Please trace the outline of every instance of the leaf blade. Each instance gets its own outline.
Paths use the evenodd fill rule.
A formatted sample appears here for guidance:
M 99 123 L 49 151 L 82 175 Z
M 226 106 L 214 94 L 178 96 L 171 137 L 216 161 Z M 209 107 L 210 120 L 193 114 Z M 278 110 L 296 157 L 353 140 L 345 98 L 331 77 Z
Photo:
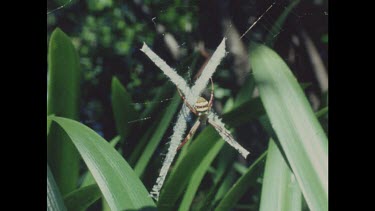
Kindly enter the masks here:
M 269 145 L 267 158 L 263 180 L 260 207 L 260 211 L 274 210 L 275 211 L 296 211 L 301 210 L 302 206 L 302 195 L 298 185 L 293 174 L 290 170 L 279 150 L 273 140 L 271 138 Z
M 124 87 L 118 79 L 117 77 L 113 77 L 112 80 L 111 86 L 112 98 L 111 97 L 113 113 L 115 119 L 117 131 L 121 138 L 122 143 L 123 142 L 127 136 L 130 130 L 128 122 L 135 120 L 139 116 L 132 105 L 132 102 L 131 97 Z
M 102 193 L 112 210 L 135 209 L 140 209 L 144 207 L 153 207 L 155 206 L 146 189 L 142 183 L 131 168 L 112 146 L 91 129 L 73 120 L 60 117 L 52 117 L 51 119 L 58 123 L 67 133 L 75 145 L 96 181 Z
M 65 211 L 67 210 L 64 204 L 63 200 L 56 183 L 51 172 L 49 167 L 47 163 L 47 210 L 56 211 Z
M 234 207 L 234 206 L 240 199 L 240 198 L 246 191 L 249 186 L 253 181 L 253 177 L 258 175 L 256 174 L 263 165 L 262 164 L 265 157 L 267 153 L 267 151 L 266 151 L 250 166 L 245 174 L 241 176 L 227 193 L 223 198 L 215 209 L 216 210 L 227 210 Z
M 96 201 L 101 198 L 102 195 L 99 188 L 96 183 L 92 185 L 86 186 L 78 189 L 68 194 L 64 199 L 66 205 L 69 211 L 80 211 L 84 210 L 94 203 Z
M 50 39 L 48 51 L 48 79 L 47 102 L 47 116 L 52 114 L 73 119 L 78 119 L 79 103 L 80 70 L 78 54 L 75 49 L 69 37 L 58 28 L 53 31 Z M 50 126 L 47 138 L 47 156 L 48 162 L 63 196 L 76 188 L 79 174 L 79 156 L 77 151 L 64 132 L 53 122 Z
M 273 51 L 264 45 L 252 44 L 250 52 L 250 56 L 256 82 L 264 106 L 273 128 L 279 140 L 303 193 L 306 200 L 311 210 L 328 210 L 328 140 L 311 107 L 303 92 L 289 68 L 281 58 Z

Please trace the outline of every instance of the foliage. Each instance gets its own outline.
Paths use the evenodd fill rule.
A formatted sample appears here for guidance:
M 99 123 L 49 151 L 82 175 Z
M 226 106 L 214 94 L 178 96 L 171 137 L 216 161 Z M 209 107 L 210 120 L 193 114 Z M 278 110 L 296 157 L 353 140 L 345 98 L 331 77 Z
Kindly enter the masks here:
M 318 49 L 323 63 L 327 64 L 326 56 L 328 36 L 324 20 L 327 4 L 315 5 L 311 2 L 294 0 L 277 2 L 274 7 L 241 41 L 245 50 L 244 58 L 250 64 L 245 72 L 237 71 L 238 57 L 233 46 L 230 29 L 235 27 L 241 35 L 249 26 L 248 19 L 258 17 L 273 1 L 256 1 L 213 5 L 204 1 L 186 1 L 176 0 L 160 1 L 66 0 L 48 1 L 48 12 L 66 3 L 66 6 L 47 15 L 48 75 L 47 88 L 47 201 L 49 210 L 203 210 L 304 210 L 302 200 L 306 201 L 309 210 L 328 210 L 328 173 L 325 165 L 328 159 L 328 92 L 321 91 L 314 75 L 313 65 L 303 47 L 303 37 L 298 35 L 302 30 L 309 35 Z M 218 112 L 238 142 L 251 152 L 246 160 L 242 158 L 208 125 L 200 130 L 179 152 L 170 169 L 158 201 L 153 201 L 149 193 L 158 175 L 162 162 L 182 100 L 173 85 L 139 50 L 144 42 L 190 83 L 205 61 L 204 54 L 196 50 L 199 41 L 203 41 L 206 51 L 211 54 L 225 35 L 229 51 L 213 76 L 215 87 L 214 109 Z M 166 45 L 170 34 L 177 42 L 180 56 L 175 58 Z M 233 20 L 231 28 L 221 28 L 225 26 L 213 17 Z M 195 121 L 195 117 L 186 114 L 185 118 L 188 125 Z M 212 12 L 219 12 L 223 17 L 216 17 Z M 312 10 L 312 17 L 303 15 Z M 244 83 L 238 81 L 242 76 Z

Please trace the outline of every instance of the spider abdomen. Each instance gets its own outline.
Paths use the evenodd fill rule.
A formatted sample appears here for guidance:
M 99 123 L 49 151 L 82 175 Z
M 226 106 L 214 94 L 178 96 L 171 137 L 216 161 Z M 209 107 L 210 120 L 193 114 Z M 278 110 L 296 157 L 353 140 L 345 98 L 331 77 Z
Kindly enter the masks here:
M 198 113 L 206 112 L 209 108 L 209 104 L 207 100 L 202 97 L 199 97 L 197 101 L 194 106 L 195 108 Z

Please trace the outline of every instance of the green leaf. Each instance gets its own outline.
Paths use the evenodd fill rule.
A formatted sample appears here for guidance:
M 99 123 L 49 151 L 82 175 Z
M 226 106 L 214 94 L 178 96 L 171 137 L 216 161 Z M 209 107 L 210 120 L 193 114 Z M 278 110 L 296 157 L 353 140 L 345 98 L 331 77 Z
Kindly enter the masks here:
M 80 88 L 80 68 L 78 55 L 69 37 L 58 28 L 51 34 L 48 51 L 48 79 L 47 102 L 47 115 L 54 114 L 54 115 L 74 119 L 78 119 Z M 74 146 L 64 132 L 53 122 L 50 127 L 47 139 L 47 159 L 62 194 L 63 195 L 75 190 L 79 174 L 79 156 Z
M 120 81 L 115 77 L 113 77 L 112 80 L 111 90 L 112 94 L 112 107 L 115 120 L 116 124 L 116 128 L 118 133 L 120 136 L 122 141 L 124 141 L 128 134 L 130 129 L 129 126 L 128 122 L 135 120 L 138 116 L 138 115 L 134 108 L 132 104 L 131 96 L 130 96 L 122 85 Z
M 51 120 L 47 118 L 47 135 L 49 134 L 51 123 L 52 125 L 52 120 Z M 56 115 L 53 114 L 49 115 L 47 115 L 51 117 Z
M 252 44 L 250 52 L 250 58 L 257 86 L 264 106 L 271 123 L 288 161 L 296 177 L 298 183 L 309 206 L 312 211 L 319 210 L 328 210 L 328 140 L 300 86 L 288 67 L 282 59 L 273 51 L 264 45 Z
M 225 193 L 229 190 L 231 185 L 234 183 L 235 175 L 233 170 L 232 165 L 238 155 L 238 153 L 235 149 L 228 145 L 224 145 L 218 156 L 217 161 L 217 167 L 212 175 L 214 184 L 209 190 L 203 197 L 199 197 L 192 208 L 192 209 L 197 210 L 208 210 L 212 209 L 211 206 L 224 196 Z
M 211 190 L 211 192 L 212 196 L 207 197 L 205 204 L 202 204 L 201 208 L 198 210 L 202 211 L 210 209 L 210 206 L 215 205 L 217 205 L 220 200 L 226 195 L 233 185 L 237 178 L 237 176 L 233 168 L 227 168 L 228 172 L 224 175 L 222 175 L 226 177 L 221 178 L 224 180 L 215 186 L 218 186 Z
M 316 112 L 316 114 L 317 118 L 321 118 L 325 116 L 327 113 L 328 115 L 328 107 L 329 106 L 325 107 Z
M 191 144 L 188 151 L 181 161 L 177 163 L 174 167 L 175 168 L 170 174 L 169 178 L 166 182 L 161 192 L 158 203 L 158 210 L 175 210 L 174 208 L 177 200 L 180 196 L 190 180 L 196 169 L 200 166 L 202 161 L 207 159 L 205 157 L 209 155 L 210 157 L 217 155 L 219 149 L 223 146 L 225 142 L 221 139 L 217 132 L 212 127 L 208 127 L 204 130 L 203 130 Z
M 269 145 L 267 158 L 263 180 L 261 200 L 260 207 L 260 211 L 266 211 L 270 210 L 277 211 L 300 211 L 302 206 L 302 195 L 297 182 L 293 174 L 290 170 L 283 157 L 273 140 L 271 138 Z
M 62 196 L 61 196 L 58 188 L 52 174 L 48 165 L 47 163 L 47 211 L 65 211 L 67 210 L 62 199 Z
M 84 176 L 82 184 L 80 186 L 81 188 L 87 186 L 94 184 L 96 184 L 95 180 L 92 175 L 90 171 L 87 171 L 85 175 Z M 116 137 L 112 139 L 109 143 L 114 149 L 115 147 L 120 140 L 120 136 L 116 136 Z
M 84 161 L 88 167 L 100 189 L 104 197 L 112 210 L 139 209 L 146 207 L 153 207 L 155 206 L 145 187 L 131 168 L 116 150 L 106 141 L 102 137 L 86 126 L 73 120 L 59 117 L 52 117 L 51 119 L 58 123 L 67 133 L 78 150 Z
M 176 202 L 189 182 L 192 175 L 206 157 L 207 156 L 214 156 L 210 153 L 214 153 L 218 147 L 222 147 L 225 142 L 220 137 L 218 133 L 211 126 L 207 126 L 197 137 L 191 144 L 188 151 L 186 153 L 174 166 L 174 170 L 170 174 L 165 183 L 160 195 L 158 203 L 158 209 L 163 210 L 173 210 Z M 228 127 L 236 127 L 257 117 L 264 112 L 259 99 L 255 99 L 242 104 L 242 105 L 224 115 L 223 116 L 223 122 L 226 123 Z M 238 118 L 240 114 L 242 118 Z
M 180 96 L 176 93 L 175 94 L 173 98 L 168 107 L 164 110 L 163 115 L 159 122 L 157 122 L 157 127 L 149 142 L 148 143 L 140 157 L 134 169 L 137 175 L 141 176 L 142 175 L 158 145 L 162 139 L 163 136 L 165 132 L 171 124 L 174 115 L 179 105 L 181 100 Z
M 236 171 L 242 175 L 244 175 L 247 171 L 247 167 L 242 164 L 241 164 L 237 162 L 235 163 L 234 163 L 233 167 Z
M 86 209 L 87 208 L 100 198 L 101 198 L 102 195 L 99 188 L 97 184 L 93 184 L 85 187 L 80 188 L 68 194 L 64 199 L 66 205 L 69 211 L 81 211 Z
M 273 45 L 277 39 L 277 37 L 281 32 L 283 25 L 290 12 L 294 9 L 295 5 L 296 7 L 300 1 L 301 0 L 292 0 L 288 6 L 286 7 L 285 8 L 282 13 L 278 18 L 275 23 L 272 27 L 268 35 L 267 36 L 265 43 L 269 46 L 273 46 Z
M 261 170 L 263 166 L 265 156 L 268 152 L 266 151 L 250 166 L 245 174 L 239 178 L 236 182 L 223 198 L 218 205 L 215 210 L 228 210 L 234 207 L 235 204 L 239 201 L 241 197 L 246 191 L 252 183 L 254 183 L 257 176 L 259 176 Z
M 220 139 L 217 139 L 215 144 L 214 145 L 207 153 L 203 158 L 199 165 L 195 170 L 191 177 L 183 198 L 183 199 L 178 210 L 181 211 L 185 210 L 188 211 L 190 208 L 192 202 L 200 184 L 203 179 L 203 178 L 206 173 L 212 162 L 219 152 L 223 146 L 225 142 L 224 141 L 220 141 Z M 198 140 L 195 141 L 198 142 Z

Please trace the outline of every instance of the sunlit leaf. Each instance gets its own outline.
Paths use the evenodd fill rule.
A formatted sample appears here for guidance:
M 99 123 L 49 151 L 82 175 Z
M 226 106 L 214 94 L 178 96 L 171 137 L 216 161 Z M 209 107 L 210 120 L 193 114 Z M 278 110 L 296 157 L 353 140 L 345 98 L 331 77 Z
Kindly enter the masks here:
M 295 175 L 304 196 L 311 210 L 328 210 L 328 140 L 300 86 L 288 67 L 282 59 L 273 51 L 264 45 L 252 44 L 250 52 L 250 58 L 257 86 L 264 106 L 271 123 L 288 161 Z
M 260 211 L 266 211 L 270 210 L 277 211 L 300 211 L 302 206 L 302 195 L 297 182 L 293 174 L 290 170 L 279 150 L 273 140 L 271 138 L 269 145 L 267 159 L 265 169 L 262 186 L 262 191 L 260 207 Z
M 73 119 L 78 119 L 80 88 L 80 68 L 78 55 L 69 37 L 58 28 L 53 31 L 49 42 L 48 55 L 48 79 L 47 102 L 47 115 L 52 114 Z M 63 196 L 75 189 L 77 184 L 79 167 L 79 156 L 74 146 L 64 132 L 53 122 L 49 129 L 47 140 L 47 159 L 62 194 Z
M 58 117 L 52 117 L 51 119 L 58 123 L 65 131 L 71 139 L 88 167 L 100 189 L 102 193 L 112 210 L 139 209 L 146 207 L 153 207 L 155 206 L 146 189 L 132 169 L 116 150 L 106 141 L 94 131 L 78 122 L 69 119 Z
M 48 165 L 47 163 L 47 211 L 65 211 L 67 210 L 65 206 L 61 195 L 55 181 Z

